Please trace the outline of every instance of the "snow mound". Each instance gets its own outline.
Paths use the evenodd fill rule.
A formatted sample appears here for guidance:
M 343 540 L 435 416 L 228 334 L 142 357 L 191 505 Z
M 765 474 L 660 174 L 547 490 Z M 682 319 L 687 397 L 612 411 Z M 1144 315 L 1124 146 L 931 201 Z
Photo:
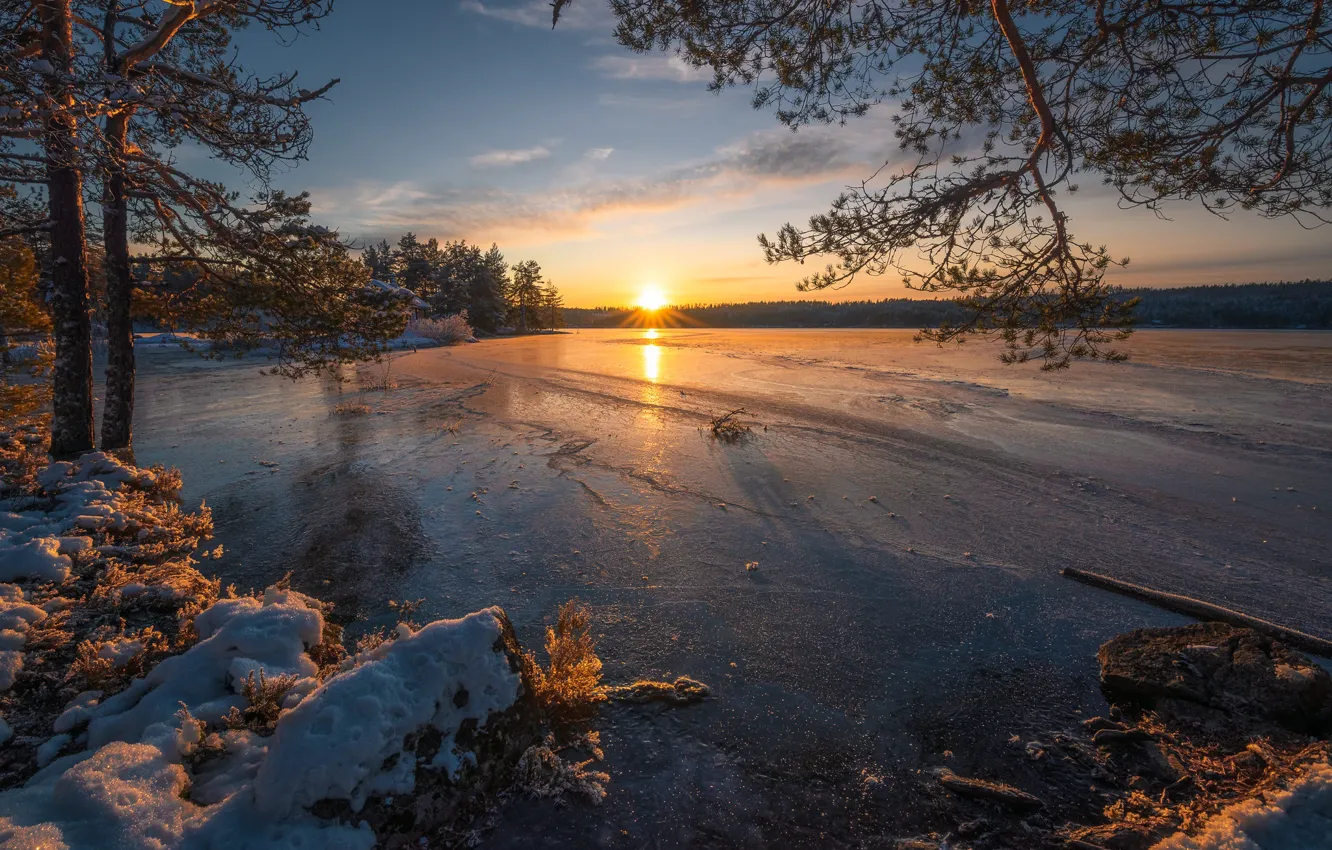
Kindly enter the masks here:
M 1265 794 L 1265 800 L 1251 799 L 1227 807 L 1209 821 L 1201 832 L 1193 836 L 1178 834 L 1154 845 L 1153 850 L 1310 850 L 1332 846 L 1332 765 L 1320 764 L 1313 767 L 1286 791 Z
M 474 720 L 482 728 L 491 713 L 505 710 L 518 698 L 521 681 L 498 646 L 502 634 L 501 615 L 491 608 L 458 620 L 434 622 L 415 633 L 381 645 L 360 665 L 331 679 L 279 721 L 267 759 L 260 769 L 254 786 L 261 811 L 274 816 L 288 815 L 295 807 L 309 807 L 324 799 L 348 799 L 353 811 L 360 811 L 369 796 L 409 793 L 415 788 L 416 758 L 403 752 L 405 738 L 430 726 L 442 733 L 445 741 L 433 763 L 455 776 L 463 759 L 453 752 L 453 740 L 464 720 Z
M 370 850 L 377 836 L 366 822 L 352 816 L 355 824 L 315 816 L 308 809 L 321 800 L 345 800 L 357 811 L 369 798 L 412 792 L 418 764 L 408 745 L 422 730 L 436 729 L 445 740 L 428 769 L 451 776 L 476 755 L 454 752 L 458 731 L 483 726 L 492 715 L 514 706 L 523 688 L 500 639 L 506 627 L 502 610 L 488 609 L 458 620 L 440 621 L 377 647 L 316 688 L 316 666 L 307 651 L 321 640 L 324 623 L 317 602 L 294 591 L 270 588 L 261 599 L 245 597 L 220 600 L 194 618 L 199 641 L 184 653 L 165 660 L 121 692 L 99 702 L 97 691 L 80 695 L 59 719 L 57 734 L 43 746 L 53 760 L 24 786 L 0 793 L 0 847 L 84 850 L 109 847 L 154 850 L 165 848 L 327 848 Z M 299 677 L 270 738 L 242 728 L 202 734 L 247 701 L 240 693 L 249 672 L 260 668 L 270 677 L 286 673 Z M 24 604 L 6 589 L 0 591 L 7 604 Z M 206 745 L 209 758 L 195 758 Z M 58 756 L 82 745 L 84 751 Z

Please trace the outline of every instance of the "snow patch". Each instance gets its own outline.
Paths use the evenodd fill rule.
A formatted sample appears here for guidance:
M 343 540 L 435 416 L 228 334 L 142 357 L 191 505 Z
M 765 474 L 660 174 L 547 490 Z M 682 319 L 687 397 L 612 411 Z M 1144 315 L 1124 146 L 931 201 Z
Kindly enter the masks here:
M 1201 832 L 1193 836 L 1178 834 L 1154 845 L 1153 850 L 1311 850 L 1318 847 L 1327 847 L 1332 836 L 1332 765 L 1320 764 L 1313 767 L 1287 790 L 1265 794 L 1263 799 L 1250 799 L 1227 807 L 1208 821 Z
M 37 482 L 56 502 L 52 511 L 0 512 L 0 582 L 30 579 L 60 583 L 68 578 L 72 565 L 69 555 L 91 547 L 92 540 L 84 535 L 64 536 L 74 530 L 125 529 L 132 520 L 120 509 L 122 500 L 117 491 L 127 482 L 146 488 L 157 481 L 153 471 L 128 466 L 101 451 L 83 455 L 75 462 L 61 461 L 52 463 L 37 475 Z
M 279 720 L 268 758 L 258 772 L 255 787 L 260 809 L 277 817 L 327 798 L 349 800 L 354 811 L 359 811 L 369 796 L 406 793 L 414 789 L 416 763 L 403 752 L 405 737 L 431 725 L 446 738 L 440 753 L 451 753 L 453 740 L 463 721 L 470 719 L 483 727 L 491 711 L 501 711 L 513 705 L 520 691 L 520 677 L 510 669 L 507 657 L 498 647 L 502 628 L 496 610 L 477 612 L 459 620 L 435 622 L 408 636 L 381 645 L 360 659 L 360 665 L 331 679 Z M 449 771 L 455 774 L 459 763 L 455 755 Z
M 415 785 L 415 759 L 404 751 L 407 736 L 431 725 L 443 732 L 450 770 L 475 759 L 471 753 L 455 753 L 452 743 L 465 720 L 483 726 L 491 713 L 512 707 L 522 686 L 501 646 L 501 613 L 492 608 L 458 620 L 436 622 L 355 658 L 339 673 L 315 689 L 315 667 L 306 650 L 321 639 L 324 621 L 315 601 L 294 591 L 270 588 L 262 600 L 245 597 L 218 601 L 194 619 L 200 641 L 183 654 L 166 659 L 123 691 L 102 701 L 95 690 L 78 695 L 56 722 L 56 735 L 41 746 L 39 759 L 44 766 L 25 786 L 0 793 L 0 846 L 84 850 L 108 847 L 162 850 L 169 847 L 370 850 L 377 840 L 370 827 L 320 819 L 305 809 L 323 798 L 346 799 L 359 809 L 369 796 L 410 792 Z M 237 695 L 245 672 L 261 668 L 270 676 L 286 670 L 305 677 L 287 698 L 294 705 L 280 716 L 272 738 L 244 729 L 225 729 L 202 739 L 203 720 L 215 723 L 245 700 Z M 222 755 L 201 760 L 192 778 L 184 763 L 202 745 Z M 60 757 L 60 752 L 86 744 L 86 750 Z M 88 731 L 75 740 L 71 733 L 86 722 Z

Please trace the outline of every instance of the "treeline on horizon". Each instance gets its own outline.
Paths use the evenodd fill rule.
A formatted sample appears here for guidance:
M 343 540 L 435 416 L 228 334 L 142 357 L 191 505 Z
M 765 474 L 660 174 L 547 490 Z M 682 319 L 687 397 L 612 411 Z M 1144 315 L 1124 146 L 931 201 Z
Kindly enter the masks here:
M 1135 310 L 1138 327 L 1262 329 L 1332 329 L 1332 281 L 1307 280 L 1295 282 L 1227 284 L 1165 288 L 1125 289 L 1121 297 L 1141 299 Z M 654 323 L 668 326 L 827 328 L 921 328 L 961 322 L 968 316 L 964 308 L 948 299 L 891 299 L 836 302 L 818 301 L 763 301 L 729 304 L 693 304 L 671 307 Z M 613 328 L 640 323 L 637 309 L 619 307 L 565 308 L 563 312 L 568 327 Z

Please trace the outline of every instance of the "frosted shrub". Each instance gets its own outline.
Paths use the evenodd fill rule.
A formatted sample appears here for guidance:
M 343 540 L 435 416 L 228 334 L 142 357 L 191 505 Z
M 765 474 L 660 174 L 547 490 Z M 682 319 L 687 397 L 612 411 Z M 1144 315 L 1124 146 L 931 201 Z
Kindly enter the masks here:
M 426 318 L 413 319 L 408 325 L 408 331 L 413 334 L 425 338 L 442 345 L 451 345 L 474 340 L 473 330 L 468 321 L 467 310 L 458 313 L 438 319 Z
M 525 653 L 524 662 L 538 703 L 557 721 L 568 721 L 588 716 L 596 704 L 607 699 L 601 683 L 601 661 L 596 653 L 594 640 L 590 631 L 590 612 L 575 599 L 560 606 L 555 627 L 547 629 L 545 646 L 549 659 L 549 669 L 542 669 L 531 651 Z

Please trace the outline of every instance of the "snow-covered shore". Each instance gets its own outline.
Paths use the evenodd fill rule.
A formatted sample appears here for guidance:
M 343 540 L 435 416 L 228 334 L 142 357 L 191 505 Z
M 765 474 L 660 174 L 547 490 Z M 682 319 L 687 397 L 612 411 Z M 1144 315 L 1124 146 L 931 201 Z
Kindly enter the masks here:
M 507 766 L 539 739 L 515 639 L 503 612 L 496 608 L 414 629 L 406 624 L 358 654 L 348 656 L 322 602 L 285 587 L 270 587 L 258 596 L 235 595 L 203 577 L 190 554 L 210 532 L 207 513 L 182 513 L 174 499 L 180 483 L 167 470 L 144 470 L 96 452 L 34 472 L 0 504 L 0 660 L 6 785 L 23 784 L 0 793 L 0 845 L 13 848 L 314 847 L 362 848 L 397 844 L 449 825 L 431 813 L 456 810 L 440 797 L 467 797 L 503 771 L 479 769 L 477 752 L 494 752 L 492 723 L 503 732 Z M 367 803 L 412 796 L 422 781 L 432 798 L 408 823 L 399 815 L 391 835 L 376 835 Z

